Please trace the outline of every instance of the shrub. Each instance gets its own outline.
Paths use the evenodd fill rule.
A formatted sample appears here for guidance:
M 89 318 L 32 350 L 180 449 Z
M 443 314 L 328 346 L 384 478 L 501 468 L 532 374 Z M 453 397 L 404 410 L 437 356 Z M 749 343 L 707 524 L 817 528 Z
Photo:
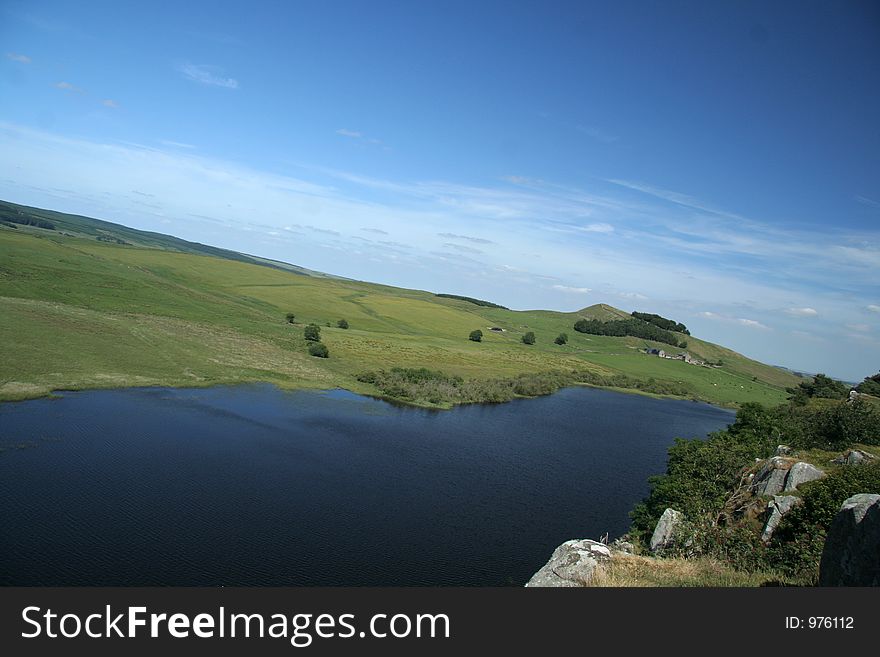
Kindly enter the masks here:
M 304 338 L 309 341 L 318 342 L 320 341 L 320 327 L 315 324 L 308 324 L 304 329 Z
M 566 333 L 560 333 L 554 340 L 555 344 L 559 345 L 563 345 L 567 343 L 568 339 L 568 337 Z
M 344 319 L 339 319 L 337 323 L 337 327 L 341 329 L 348 329 L 349 327 L 349 323 Z
M 287 313 L 286 316 L 286 321 L 289 323 L 293 324 L 295 320 L 295 314 L 293 313 Z
M 531 345 L 535 344 L 535 333 L 530 331 L 522 336 L 522 341 L 524 344 Z
M 810 582 L 815 581 L 818 575 L 818 568 L 827 532 L 833 519 L 846 499 L 858 493 L 880 493 L 880 465 L 875 464 L 846 467 L 821 479 L 805 483 L 798 488 L 802 493 L 803 503 L 786 514 L 774 533 L 768 553 L 768 559 L 783 573 Z
M 481 342 L 483 335 L 481 330 L 478 329 L 471 332 L 469 336 L 469 340 L 476 342 Z
M 327 358 L 329 357 L 329 351 L 325 344 L 318 342 L 314 342 L 308 346 L 308 350 L 309 354 L 316 357 Z

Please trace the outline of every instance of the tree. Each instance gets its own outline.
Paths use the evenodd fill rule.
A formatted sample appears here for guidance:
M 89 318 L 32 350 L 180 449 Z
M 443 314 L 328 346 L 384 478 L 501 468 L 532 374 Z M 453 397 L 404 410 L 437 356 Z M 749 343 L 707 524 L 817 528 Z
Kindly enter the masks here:
M 318 342 L 320 341 L 320 327 L 315 324 L 308 324 L 304 329 L 304 338 L 309 341 Z
M 554 340 L 555 344 L 559 345 L 563 345 L 567 343 L 568 339 L 568 337 L 566 333 L 560 333 Z
M 482 340 L 483 334 L 481 330 L 478 329 L 471 332 L 469 336 L 469 340 L 476 342 L 481 342 Z
M 343 329 L 348 329 L 349 327 L 349 323 L 344 319 L 339 319 L 337 323 L 337 327 Z
M 286 316 L 286 321 L 291 324 L 293 324 L 295 319 L 295 314 L 293 313 L 287 313 Z
M 804 405 L 811 398 L 836 399 L 845 399 L 848 395 L 848 388 L 844 384 L 829 377 L 822 373 L 818 373 L 809 381 L 802 381 L 797 387 L 785 389 L 790 395 L 789 399 L 797 404 Z
M 522 336 L 522 341 L 524 344 L 531 345 L 535 344 L 535 333 L 530 331 Z
M 682 340 L 679 345 L 680 348 L 687 349 L 688 347 L 688 343 L 686 340 Z
M 327 347 L 323 343 L 319 342 L 315 342 L 310 344 L 308 350 L 309 354 L 316 357 L 325 358 L 329 358 L 329 351 Z
M 872 395 L 880 397 L 880 373 L 865 378 L 856 388 L 859 393 Z

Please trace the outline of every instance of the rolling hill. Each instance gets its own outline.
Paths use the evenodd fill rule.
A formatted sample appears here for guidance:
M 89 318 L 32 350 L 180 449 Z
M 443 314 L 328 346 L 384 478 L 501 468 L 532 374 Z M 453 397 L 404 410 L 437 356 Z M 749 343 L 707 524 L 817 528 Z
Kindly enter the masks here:
M 13 400 L 49 394 L 52 390 L 151 385 L 194 386 L 264 381 L 290 388 L 343 388 L 372 395 L 383 392 L 364 374 L 394 368 L 424 368 L 466 381 L 483 382 L 560 373 L 576 381 L 662 393 L 671 390 L 681 396 L 731 406 L 754 400 L 772 404 L 785 400 L 785 389 L 799 380 L 788 372 L 751 360 L 726 348 L 687 335 L 689 353 L 724 366 L 709 369 L 645 355 L 645 347 L 669 347 L 640 339 L 585 335 L 571 330 L 577 318 L 608 320 L 630 317 L 628 313 L 602 303 L 571 313 L 538 310 L 514 311 L 418 291 L 339 278 L 290 265 L 88 218 L 0 202 L 0 327 L 4 336 L 4 356 L 0 365 L 0 399 Z M 309 357 L 302 328 L 316 322 L 331 353 L 328 359 Z M 529 330 L 538 336 L 535 346 L 523 345 L 520 337 Z M 411 399 L 427 405 L 449 406 L 448 400 Z M 569 335 L 569 343 L 557 346 L 552 340 L 562 331 Z M 482 343 L 467 340 L 473 329 L 483 330 Z M 350 323 L 347 330 L 335 326 L 342 317 Z M 294 325 L 284 320 L 287 312 L 296 314 Z

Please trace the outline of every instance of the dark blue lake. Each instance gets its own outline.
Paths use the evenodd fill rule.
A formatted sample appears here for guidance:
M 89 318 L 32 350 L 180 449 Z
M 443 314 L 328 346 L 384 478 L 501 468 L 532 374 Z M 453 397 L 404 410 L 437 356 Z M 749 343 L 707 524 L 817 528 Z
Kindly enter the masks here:
M 695 402 L 662 400 L 587 388 L 568 388 L 548 397 L 438 412 L 399 407 L 346 392 L 286 392 L 264 385 L 202 389 L 137 389 L 65 393 L 59 398 L 0 404 L 0 583 L 22 585 L 522 585 L 549 557 L 553 549 L 565 539 L 621 535 L 629 527 L 628 512 L 648 491 L 647 477 L 665 470 L 666 451 L 675 436 L 694 437 L 725 427 L 733 418 L 732 412 Z

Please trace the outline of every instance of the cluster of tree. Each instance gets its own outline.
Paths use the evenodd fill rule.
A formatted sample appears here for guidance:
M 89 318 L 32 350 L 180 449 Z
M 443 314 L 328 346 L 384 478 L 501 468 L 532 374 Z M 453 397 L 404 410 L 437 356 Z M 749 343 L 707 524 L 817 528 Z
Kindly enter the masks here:
M 860 393 L 880 397 L 880 373 L 867 377 L 855 388 Z
M 482 340 L 483 334 L 481 330 L 478 329 L 473 331 L 469 334 L 469 340 L 476 342 L 481 342 Z
M 471 303 L 479 306 L 509 310 L 508 308 L 491 302 L 470 297 L 451 294 L 439 293 L 435 295 L 436 297 L 447 298 L 459 300 Z
M 534 332 L 529 331 L 523 335 L 521 339 L 524 344 L 529 345 L 534 345 L 536 340 Z
M 588 334 L 620 337 L 629 336 L 637 337 L 679 347 L 686 348 L 687 342 L 680 343 L 676 335 L 670 331 L 661 328 L 651 323 L 635 318 L 623 320 L 602 321 L 594 319 L 581 319 L 574 323 L 574 330 Z
M 10 224 L 28 225 L 49 230 L 56 230 L 56 225 L 50 221 L 34 216 L 9 212 L 3 212 L 0 216 L 0 222 Z
M 655 325 L 666 330 L 690 335 L 689 331 L 684 324 L 663 317 L 656 314 L 637 312 L 633 311 L 631 315 L 636 318 Z
M 679 556 L 708 556 L 723 560 L 743 571 L 773 571 L 800 584 L 814 584 L 825 535 L 832 519 L 844 500 L 853 494 L 880 490 L 880 462 L 832 470 L 824 479 L 804 484 L 797 488 L 804 502 L 785 516 L 767 545 L 760 540 L 760 524 L 753 523 L 746 511 L 751 505 L 764 506 L 749 493 L 748 474 L 754 470 L 756 459 L 765 459 L 773 455 L 778 444 L 783 441 L 794 449 L 843 450 L 856 444 L 880 444 L 880 414 L 868 402 L 839 402 L 801 406 L 793 403 L 770 409 L 757 404 L 745 404 L 737 414 L 735 422 L 725 430 L 713 433 L 706 441 L 677 439 L 669 451 L 666 474 L 650 479 L 651 493 L 632 512 L 631 539 L 647 543 L 660 516 L 667 507 L 683 512 L 685 520 L 677 542 L 670 551 Z
M 789 394 L 789 400 L 800 405 L 806 404 L 810 398 L 835 399 L 842 399 L 848 396 L 849 388 L 844 384 L 829 377 L 822 373 L 818 373 L 810 380 L 801 381 L 796 387 L 785 389 Z
M 316 357 L 325 358 L 329 358 L 329 350 L 326 345 L 320 342 L 313 342 L 309 345 L 308 350 L 309 354 Z
M 554 343 L 558 345 L 565 345 L 568 341 L 568 335 L 565 333 L 561 333 L 555 338 Z
M 358 376 L 358 380 L 372 384 L 385 396 L 414 403 L 433 404 L 494 403 L 508 401 L 518 396 L 532 397 L 550 394 L 564 387 L 579 383 L 597 386 L 640 390 L 651 393 L 682 396 L 694 398 L 694 391 L 689 385 L 677 382 L 651 379 L 636 379 L 623 374 L 605 375 L 588 370 L 556 371 L 522 374 L 513 377 L 485 379 L 467 379 L 424 368 L 393 368 L 389 370 L 382 370 L 364 373 Z

